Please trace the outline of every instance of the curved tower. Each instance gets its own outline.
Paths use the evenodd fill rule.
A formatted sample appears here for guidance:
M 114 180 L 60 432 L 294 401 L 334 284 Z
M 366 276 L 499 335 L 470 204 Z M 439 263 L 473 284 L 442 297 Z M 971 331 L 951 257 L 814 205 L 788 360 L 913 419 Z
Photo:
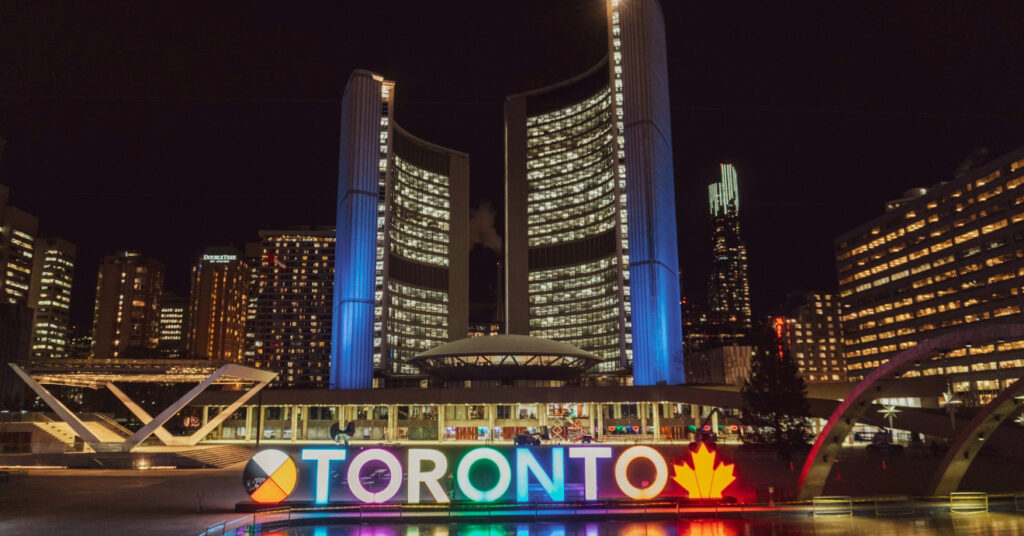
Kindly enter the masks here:
M 466 336 L 468 319 L 468 155 L 420 140 L 393 122 L 394 83 L 367 71 L 358 70 L 349 78 L 342 104 L 331 365 L 331 387 L 337 389 L 363 389 L 372 387 L 375 375 L 394 385 L 415 377 L 417 370 L 406 364 L 407 358 L 445 342 Z
M 527 334 L 566 342 L 603 358 L 593 373 L 632 374 L 635 385 L 684 382 L 674 192 L 664 31 L 660 8 L 656 0 L 606 0 L 609 52 L 607 58 L 577 77 L 555 85 L 509 97 L 505 106 L 506 156 L 506 321 L 509 334 Z

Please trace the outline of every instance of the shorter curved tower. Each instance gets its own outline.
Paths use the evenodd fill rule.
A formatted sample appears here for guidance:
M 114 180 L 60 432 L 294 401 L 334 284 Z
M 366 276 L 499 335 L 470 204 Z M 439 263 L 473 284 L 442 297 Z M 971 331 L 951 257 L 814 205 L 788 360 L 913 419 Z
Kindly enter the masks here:
M 406 360 L 439 344 L 466 336 L 468 321 L 468 193 L 469 156 L 425 141 L 408 133 L 393 121 L 394 83 L 363 69 L 352 73 L 342 102 L 333 323 L 331 357 L 331 386 L 335 389 L 363 389 L 372 387 L 374 375 L 393 385 L 415 377 L 419 371 Z
M 684 382 L 674 183 L 664 28 L 658 0 L 607 0 L 608 56 L 588 71 L 561 83 L 509 97 L 505 106 L 506 162 L 506 268 L 506 333 L 537 336 L 570 344 L 597 355 L 602 360 L 590 373 L 630 376 L 634 385 L 677 384 Z

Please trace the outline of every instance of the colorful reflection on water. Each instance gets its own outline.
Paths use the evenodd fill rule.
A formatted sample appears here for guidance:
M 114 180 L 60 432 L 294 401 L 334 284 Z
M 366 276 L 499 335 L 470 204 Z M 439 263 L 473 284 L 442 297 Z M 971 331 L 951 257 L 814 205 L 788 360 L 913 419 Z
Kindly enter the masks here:
M 554 523 L 547 522 L 475 524 L 471 523 L 446 525 L 440 524 L 407 525 L 403 524 L 358 525 L 334 525 L 292 528 L 263 534 L 263 536 L 611 536 L 757 536 L 761 535 L 782 536 L 831 536 L 854 535 L 892 536 L 943 535 L 1011 535 L 1024 534 L 1024 516 L 1000 513 L 966 515 L 878 519 L 861 517 L 824 519 L 807 517 L 684 520 L 659 522 L 588 522 Z

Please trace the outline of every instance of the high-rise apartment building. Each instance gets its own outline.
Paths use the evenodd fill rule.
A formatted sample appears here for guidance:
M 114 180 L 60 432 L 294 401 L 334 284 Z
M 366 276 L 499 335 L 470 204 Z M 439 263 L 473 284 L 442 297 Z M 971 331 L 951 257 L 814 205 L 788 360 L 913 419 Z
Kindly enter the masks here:
M 272 370 L 279 373 L 273 385 L 290 388 L 325 388 L 330 385 L 332 302 L 334 282 L 335 234 L 333 230 L 297 230 L 293 231 L 261 231 L 257 294 L 255 316 L 250 329 L 252 333 L 251 366 Z
M 776 322 L 785 322 L 787 329 L 776 332 L 787 344 L 804 380 L 810 383 L 815 382 L 846 381 L 846 364 L 843 356 L 841 310 L 837 297 L 826 293 L 808 293 L 791 296 L 785 317 L 776 317 Z
M 38 228 L 38 218 L 8 204 L 9 190 L 0 184 L 0 301 L 28 306 L 32 274 L 34 254 Z
M 189 321 L 189 298 L 184 297 L 169 293 L 165 293 L 161 296 L 159 314 L 159 340 L 157 348 L 157 354 L 162 357 L 175 359 L 189 357 L 187 340 Z
M 245 260 L 249 271 L 248 276 L 245 330 L 243 352 L 243 362 L 248 363 L 253 363 L 255 359 L 255 323 L 258 303 L 260 270 L 261 246 L 260 242 L 246 242 L 245 247 Z
M 469 156 L 419 139 L 401 128 L 394 119 L 395 84 L 362 69 L 353 73 L 346 86 L 342 107 L 337 218 L 337 236 L 331 382 L 333 388 L 370 388 L 376 375 L 388 386 L 416 381 L 418 370 L 405 362 L 411 357 L 445 342 L 466 337 L 468 321 Z
M 242 362 L 244 348 L 246 319 L 248 304 L 247 297 L 251 274 L 241 252 L 233 248 L 207 248 L 192 269 L 189 314 L 188 340 L 190 357 L 237 362 Z
M 33 308 L 32 353 L 33 358 L 64 358 L 70 356 L 70 310 L 72 282 L 76 256 L 76 246 L 60 238 L 40 238 L 35 244 L 33 271 L 28 304 Z
M 505 221 L 505 319 L 508 333 L 530 335 L 565 342 L 599 356 L 603 360 L 590 372 L 633 382 L 639 385 L 684 382 L 674 184 L 664 24 L 657 0 L 606 1 L 608 55 L 601 62 L 576 77 L 550 86 L 508 97 L 505 107 L 506 162 Z
M 959 177 L 927 189 L 916 189 L 898 201 L 889 203 L 885 214 L 837 238 L 836 251 L 840 298 L 844 306 L 843 326 L 844 348 L 849 378 L 858 381 L 898 352 L 946 332 L 993 323 L 1019 321 L 1022 310 L 1022 282 L 1024 278 L 1024 147 L 973 169 Z M 1007 340 L 951 350 L 904 375 L 945 375 L 953 389 L 972 403 L 984 403 L 1024 374 L 1023 341 Z
M 160 299 L 164 286 L 164 264 L 130 249 L 104 257 L 99 268 L 93 327 L 93 356 L 98 358 L 139 357 L 149 357 L 154 355 L 159 342 L 159 321 Z
M 751 326 L 751 315 L 747 252 L 740 235 L 739 206 L 739 195 L 736 170 L 732 164 L 720 164 L 720 181 L 709 185 L 709 203 L 712 222 L 712 245 L 713 253 L 712 272 L 709 280 L 708 297 L 709 308 L 713 321 L 722 332 L 749 333 Z

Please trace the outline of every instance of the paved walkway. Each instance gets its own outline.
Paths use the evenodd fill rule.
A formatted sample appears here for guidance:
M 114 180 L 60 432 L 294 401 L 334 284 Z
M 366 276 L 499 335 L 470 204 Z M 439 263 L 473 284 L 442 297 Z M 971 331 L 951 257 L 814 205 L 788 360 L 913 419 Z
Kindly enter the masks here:
M 240 482 L 242 463 L 225 469 L 175 470 L 30 470 L 28 475 L 9 485 L 0 485 L 0 534 L 25 536 L 40 535 L 84 536 L 142 534 L 157 536 L 188 536 L 198 534 L 214 523 L 239 517 L 234 511 L 235 502 L 246 498 Z M 199 492 L 203 494 L 202 512 L 197 513 Z

